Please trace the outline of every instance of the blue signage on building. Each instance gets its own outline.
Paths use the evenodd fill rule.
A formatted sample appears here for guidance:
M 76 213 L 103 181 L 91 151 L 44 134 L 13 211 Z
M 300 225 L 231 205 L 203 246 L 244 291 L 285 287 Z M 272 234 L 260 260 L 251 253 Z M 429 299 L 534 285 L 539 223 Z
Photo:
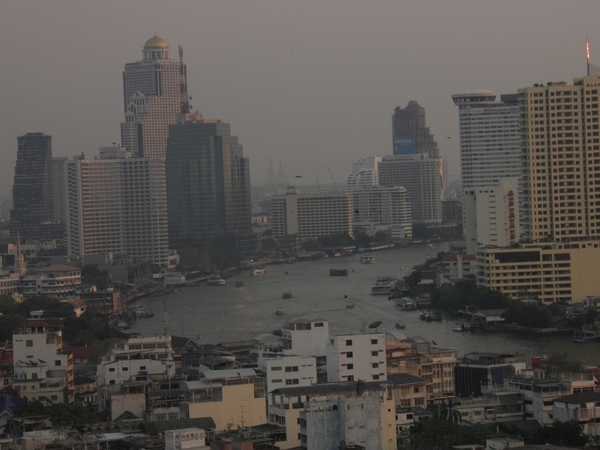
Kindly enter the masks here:
M 415 154 L 415 145 L 413 136 L 406 135 L 404 136 L 395 136 L 393 140 L 393 154 L 398 155 Z

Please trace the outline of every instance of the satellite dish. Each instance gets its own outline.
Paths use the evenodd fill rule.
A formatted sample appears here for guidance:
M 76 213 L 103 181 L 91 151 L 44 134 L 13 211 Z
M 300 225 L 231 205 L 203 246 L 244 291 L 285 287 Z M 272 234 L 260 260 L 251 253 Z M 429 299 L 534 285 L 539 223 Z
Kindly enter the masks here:
M 378 321 L 371 323 L 369 326 L 370 329 L 376 328 L 380 326 L 382 323 L 382 321 Z
M 361 395 L 364 393 L 365 389 L 365 381 L 363 380 L 359 380 L 357 383 L 356 392 L 357 390 L 357 395 Z

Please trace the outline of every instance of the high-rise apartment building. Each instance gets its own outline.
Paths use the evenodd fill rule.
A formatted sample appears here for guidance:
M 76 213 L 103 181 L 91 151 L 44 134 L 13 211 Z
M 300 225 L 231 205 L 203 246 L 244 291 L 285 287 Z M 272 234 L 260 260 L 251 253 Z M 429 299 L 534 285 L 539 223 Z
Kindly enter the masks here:
M 426 154 L 435 159 L 440 159 L 440 154 L 438 144 L 430 130 L 426 125 L 425 109 L 415 101 L 409 101 L 408 105 L 404 108 L 396 107 L 392 116 L 393 144 L 393 154 Z
M 68 255 L 73 256 L 114 253 L 151 261 L 166 270 L 169 253 L 168 245 L 166 190 L 164 161 L 131 157 L 131 153 L 120 147 L 100 148 L 100 156 L 92 160 L 88 159 L 83 155 L 68 162 L 67 166 L 68 190 L 68 222 L 67 227 Z
M 54 214 L 54 220 L 58 222 L 66 223 L 67 217 L 67 181 L 66 177 L 67 173 L 66 167 L 68 163 L 68 157 L 53 157 L 52 163 L 53 165 L 53 192 Z
M 271 219 L 270 224 L 274 237 L 278 238 L 290 235 L 295 235 L 302 240 L 313 239 L 334 234 L 346 234 L 352 236 L 351 198 L 349 193 L 328 193 L 300 194 L 291 186 L 284 195 L 274 195 L 271 200 Z
M 381 156 L 371 156 L 356 162 L 352 164 L 352 172 L 347 176 L 346 189 L 349 192 L 362 187 L 369 187 L 378 186 L 378 165 L 382 158 Z
M 502 178 L 516 177 L 520 179 L 522 170 L 521 157 L 520 113 L 517 94 L 502 95 L 500 102 L 495 101 L 497 94 L 491 91 L 479 89 L 475 89 L 452 95 L 452 99 L 459 109 L 461 168 L 462 186 L 465 191 L 471 188 L 493 186 Z
M 54 213 L 53 194 L 52 137 L 42 133 L 36 132 L 17 137 L 18 147 L 13 188 L 13 208 L 10 213 L 10 234 L 15 237 L 19 231 L 22 237 L 37 239 L 44 237 L 43 225 L 52 222 Z
M 401 186 L 405 188 L 410 198 L 412 213 L 412 224 L 418 224 L 434 225 L 442 223 L 441 208 L 441 178 L 440 174 L 441 164 L 441 159 L 434 159 L 425 154 L 393 155 L 384 157 L 378 166 L 379 186 Z
M 121 135 L 122 145 L 134 154 L 141 157 L 165 159 L 165 150 L 169 131 L 168 126 L 175 123 L 182 106 L 182 95 L 187 96 L 180 87 L 185 86 L 186 72 L 186 67 L 181 60 L 171 59 L 169 46 L 162 38 L 154 36 L 144 44 L 142 60 L 132 63 L 126 63 L 123 75 L 124 103 L 125 120 L 121 125 Z
M 230 134 L 230 124 L 216 120 L 204 120 L 200 113 L 180 115 L 181 122 L 170 126 L 170 133 L 167 147 L 166 172 L 170 248 L 178 249 L 187 246 L 201 246 L 214 241 L 218 236 L 235 236 L 243 241 L 251 233 L 251 214 L 249 160 L 243 156 L 242 145 L 238 143 L 238 138 Z

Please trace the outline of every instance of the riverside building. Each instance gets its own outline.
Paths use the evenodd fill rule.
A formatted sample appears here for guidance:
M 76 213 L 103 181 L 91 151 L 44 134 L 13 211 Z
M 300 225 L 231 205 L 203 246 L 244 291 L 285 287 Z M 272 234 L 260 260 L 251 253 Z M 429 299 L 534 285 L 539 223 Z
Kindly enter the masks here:
M 100 148 L 100 156 L 91 160 L 82 155 L 69 161 L 66 166 L 68 173 L 68 222 L 67 227 L 68 255 L 74 257 L 88 255 L 112 253 L 128 255 L 137 259 L 150 260 L 156 265 L 166 270 L 169 257 L 165 174 L 163 161 L 146 158 L 133 158 L 131 153 L 120 147 Z

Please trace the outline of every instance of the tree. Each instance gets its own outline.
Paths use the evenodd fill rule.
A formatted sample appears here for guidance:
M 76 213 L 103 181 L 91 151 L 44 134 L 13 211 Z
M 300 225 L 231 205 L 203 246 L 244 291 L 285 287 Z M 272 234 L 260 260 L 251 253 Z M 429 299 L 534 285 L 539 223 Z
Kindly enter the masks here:
M 462 404 L 459 402 L 453 402 L 451 399 L 448 404 L 444 401 L 440 406 L 439 415 L 439 419 L 443 420 L 458 424 L 462 424 L 462 419 L 460 411 L 457 410 L 456 407 Z
M 587 444 L 589 440 L 589 437 L 583 433 L 583 426 L 575 421 L 569 421 L 561 422 L 555 419 L 551 427 L 546 426 L 537 431 L 533 438 L 533 444 L 542 445 L 548 444 L 553 445 L 568 446 L 581 447 Z
M 12 340 L 13 334 L 18 334 L 28 321 L 25 318 L 18 314 L 12 314 L 6 315 L 2 314 L 4 315 L 0 315 L 0 342 L 4 342 L 7 340 Z

